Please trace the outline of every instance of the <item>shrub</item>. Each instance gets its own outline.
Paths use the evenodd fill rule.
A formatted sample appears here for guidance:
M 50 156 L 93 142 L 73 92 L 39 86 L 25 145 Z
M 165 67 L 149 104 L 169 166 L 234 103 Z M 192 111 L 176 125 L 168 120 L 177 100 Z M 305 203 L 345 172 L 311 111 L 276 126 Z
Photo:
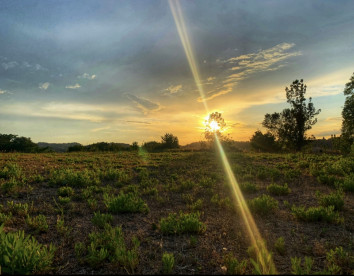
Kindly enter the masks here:
M 70 169 L 60 169 L 51 172 L 50 184 L 53 185 L 64 186 L 81 187 L 85 187 L 91 185 L 98 185 L 100 182 L 95 173 L 86 169 L 82 171 L 77 172 Z
M 326 262 L 327 270 L 332 274 L 350 274 L 352 273 L 351 268 L 353 268 L 354 262 L 354 258 L 351 254 L 347 252 L 341 247 L 336 247 L 335 249 L 331 249 L 326 255 Z
M 284 255 L 286 251 L 284 239 L 283 237 L 279 237 L 275 243 L 275 248 L 277 252 L 281 255 Z
M 344 191 L 353 192 L 354 192 L 354 173 L 353 173 L 349 175 L 348 175 L 344 178 L 342 183 L 339 185 L 342 187 Z
M 99 212 L 95 212 L 93 217 L 92 219 L 92 223 L 97 226 L 101 228 L 105 228 L 104 227 L 107 223 L 111 223 L 113 220 L 113 218 L 111 214 L 102 214 L 98 211 Z
M 104 195 L 104 202 L 109 211 L 113 213 L 125 213 L 129 212 L 133 213 L 140 212 L 144 213 L 149 211 L 147 204 L 135 193 L 129 193 L 125 194 L 122 192 L 116 197 L 112 197 L 107 194 L 106 192 Z
M 299 219 L 305 221 L 312 222 L 321 221 L 337 223 L 341 223 L 344 219 L 340 217 L 338 213 L 334 211 L 334 206 L 322 207 L 324 206 L 314 207 L 310 207 L 306 209 L 302 206 L 298 207 L 294 206 L 291 209 L 294 216 Z
M 336 192 L 331 193 L 327 195 L 320 195 L 318 199 L 320 205 L 324 207 L 333 206 L 334 206 L 334 210 L 342 210 L 344 205 L 344 194 L 341 190 L 337 190 Z
M 29 236 L 25 236 L 24 231 L 20 231 L 11 233 L 5 233 L 3 230 L 3 226 L 0 226 L 0 266 L 4 274 L 32 274 L 42 272 L 46 272 L 50 270 L 54 255 L 55 247 L 51 244 L 47 247 L 38 243 L 34 237 Z
M 264 215 L 268 214 L 272 211 L 278 208 L 278 201 L 271 197 L 271 196 L 263 194 L 263 195 L 260 196 L 249 201 L 249 205 L 250 209 L 256 213 L 258 213 Z
M 303 269 L 301 265 L 302 259 L 300 258 L 294 257 L 296 258 L 291 258 L 292 270 L 292 274 L 299 275 L 310 275 L 313 264 L 313 259 L 310 257 L 305 256 L 304 262 Z
M 22 169 L 16 164 L 10 163 L 6 163 L 2 170 L 0 170 L 0 178 L 8 179 L 12 178 L 19 179 L 22 174 Z
M 244 182 L 244 183 L 239 184 L 241 191 L 248 193 L 253 193 L 257 191 L 258 189 L 257 185 L 253 183 L 248 182 Z
M 29 205 L 27 203 L 21 204 L 23 203 L 15 203 L 12 201 L 8 201 L 7 204 L 8 209 L 9 207 L 10 212 L 11 212 L 16 215 L 22 216 L 26 216 L 28 213 L 29 209 Z
M 175 262 L 173 253 L 169 253 L 165 252 L 162 257 L 162 272 L 165 274 L 170 274 L 173 270 L 173 269 Z
M 178 216 L 176 213 L 169 214 L 167 218 L 162 218 L 160 221 L 160 229 L 163 234 L 172 234 L 193 233 L 200 233 L 205 231 L 206 227 L 204 223 L 200 222 L 199 218 L 200 216 L 199 212 L 193 213 L 185 213 L 180 212 Z
M 70 197 L 74 195 L 74 192 L 73 188 L 66 186 L 62 187 L 61 186 L 58 190 L 58 192 L 57 192 L 59 196 L 66 197 Z
M 12 213 L 10 212 L 9 214 L 1 213 L 0 211 L 0 225 L 2 224 L 6 225 L 11 222 L 12 217 Z
M 30 228 L 32 228 L 40 232 L 47 232 L 48 228 L 48 224 L 45 216 L 41 214 L 33 218 L 28 215 L 27 214 L 26 222 Z
M 279 185 L 274 183 L 267 186 L 267 190 L 270 194 L 275 195 L 286 195 L 290 193 L 291 191 L 289 187 L 288 189 L 288 184 L 286 183 L 283 185 Z
M 227 274 L 232 275 L 241 275 L 246 274 L 246 269 L 248 265 L 248 261 L 246 260 L 242 260 L 240 263 L 237 258 L 232 255 L 234 254 L 229 253 L 224 259 L 225 264 L 227 269 Z

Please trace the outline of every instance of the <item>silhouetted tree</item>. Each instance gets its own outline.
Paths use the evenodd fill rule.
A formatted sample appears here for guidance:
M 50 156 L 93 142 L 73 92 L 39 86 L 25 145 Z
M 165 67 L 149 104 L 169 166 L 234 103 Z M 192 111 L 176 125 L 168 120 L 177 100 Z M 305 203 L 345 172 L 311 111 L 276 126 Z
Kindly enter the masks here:
M 346 97 L 344 105 L 342 112 L 343 121 L 342 122 L 342 143 L 341 147 L 343 152 L 346 153 L 350 152 L 351 146 L 353 144 L 354 140 L 354 72 L 351 77 L 349 82 L 345 84 L 344 94 Z
M 14 151 L 21 152 L 36 152 L 39 150 L 38 145 L 32 142 L 30 138 L 22 137 L 18 137 L 17 135 L 9 134 L 0 134 L 0 151 L 10 152 Z
M 205 133 L 205 138 L 209 141 L 214 141 L 215 137 L 215 134 L 221 141 L 224 137 L 221 132 L 226 126 L 226 124 L 224 120 L 219 112 L 214 112 L 210 114 L 208 118 L 205 122 L 205 130 L 204 135 Z
M 274 136 L 274 135 L 269 132 L 268 132 L 264 134 L 260 131 L 259 130 L 254 133 L 254 134 L 250 140 L 250 143 L 253 148 L 257 150 L 268 152 L 275 152 L 279 150 L 279 147 Z
M 162 144 L 155 141 L 152 141 L 144 143 L 142 147 L 148 152 L 157 152 L 162 150 Z
M 178 138 L 171 133 L 166 133 L 165 135 L 161 137 L 162 141 L 161 143 L 163 148 L 168 149 L 178 148 L 179 146 Z
M 131 150 L 135 151 L 139 149 L 139 147 L 138 142 L 134 141 L 130 147 Z
M 319 114 L 321 110 L 317 110 L 315 109 L 310 97 L 307 105 L 305 96 L 306 90 L 306 86 L 301 78 L 301 80 L 295 80 L 290 86 L 285 88 L 287 100 L 291 107 L 283 110 L 281 113 L 266 114 L 262 125 L 266 128 L 277 138 L 280 143 L 289 148 L 293 148 L 299 151 L 305 143 L 307 138 L 305 134 L 307 130 L 311 129 L 318 120 L 314 117 Z

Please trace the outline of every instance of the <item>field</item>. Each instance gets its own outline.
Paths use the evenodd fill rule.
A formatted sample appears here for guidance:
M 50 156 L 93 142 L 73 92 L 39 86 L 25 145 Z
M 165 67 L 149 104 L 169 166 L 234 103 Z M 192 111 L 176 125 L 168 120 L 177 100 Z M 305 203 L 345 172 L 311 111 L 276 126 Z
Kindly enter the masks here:
M 176 152 L 158 153 L 128 152 L 110 153 L 53 153 L 31 154 L 8 153 L 0 155 L 0 222 L 3 226 L 0 231 L 0 264 L 3 273 L 97 274 L 158 274 L 162 273 L 183 274 L 237 274 L 264 273 L 260 268 L 234 196 L 231 190 L 218 154 L 211 152 Z M 303 273 L 354 274 L 353 250 L 354 246 L 354 159 L 338 155 L 280 154 L 242 153 L 234 152 L 228 154 L 232 170 L 246 199 L 259 230 L 272 256 L 278 274 Z M 35 238 L 26 239 L 29 235 Z

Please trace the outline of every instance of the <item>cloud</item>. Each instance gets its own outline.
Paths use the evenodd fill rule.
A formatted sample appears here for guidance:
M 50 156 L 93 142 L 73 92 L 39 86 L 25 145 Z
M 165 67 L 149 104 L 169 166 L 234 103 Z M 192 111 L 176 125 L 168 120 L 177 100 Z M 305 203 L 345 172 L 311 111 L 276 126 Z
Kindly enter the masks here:
M 164 90 L 167 90 L 170 94 L 174 94 L 180 91 L 181 91 L 182 87 L 182 85 L 176 85 L 174 86 L 172 85 L 170 86 Z
M 81 85 L 77 83 L 75 85 L 71 85 L 65 86 L 65 88 L 70 89 L 77 89 L 81 87 Z
M 33 71 L 37 71 L 41 70 L 43 71 L 47 71 L 49 70 L 45 68 L 39 64 L 30 64 L 30 63 L 26 61 L 20 62 L 14 61 L 11 61 L 7 62 L 2 62 L 1 65 L 5 70 L 14 69 L 12 68 L 18 67 L 22 69 L 27 69 Z M 7 58 L 0 58 L 3 60 L 7 60 Z M 21 62 L 21 66 L 20 64 Z
M 91 132 L 99 132 L 105 130 L 107 130 L 111 128 L 110 126 L 104 126 L 106 127 L 94 128 L 96 129 L 91 129 Z
M 161 106 L 157 103 L 155 103 L 147 99 L 130 94 L 126 94 L 126 97 L 135 103 L 145 114 L 149 112 L 161 110 Z
M 83 74 L 78 76 L 79 79 L 87 79 L 92 80 L 96 78 L 96 75 L 95 74 L 91 75 L 87 73 L 83 73 Z
M 18 64 L 16 61 L 11 61 L 9 62 L 4 62 L 1 64 L 4 69 L 7 70 L 15 67 L 19 65 Z
M 342 121 L 342 117 L 329 117 L 324 120 L 327 122 L 334 121 L 335 122 Z
M 49 82 L 44 82 L 46 83 L 41 83 L 39 84 L 39 88 L 42 90 L 47 90 L 49 88 L 50 84 Z
M 0 88 L 0 94 L 4 94 L 8 92 L 5 90 L 1 90 Z
M 241 81 L 248 78 L 252 75 L 259 72 L 274 71 L 278 70 L 286 65 L 286 60 L 292 57 L 303 55 L 300 51 L 290 52 L 289 50 L 293 48 L 296 45 L 293 43 L 282 43 L 273 47 L 253 53 L 241 55 L 236 57 L 232 57 L 225 60 L 217 60 L 217 63 L 223 65 L 223 71 L 215 82 L 222 84 L 206 94 L 205 100 L 210 100 L 216 97 L 230 93 L 237 84 Z M 198 98 L 198 102 L 202 102 L 202 98 Z M 210 80 L 211 81 L 217 79 L 215 78 Z
M 152 124 L 150 122 L 138 121 L 137 121 L 130 120 L 125 122 L 131 123 L 144 124 Z

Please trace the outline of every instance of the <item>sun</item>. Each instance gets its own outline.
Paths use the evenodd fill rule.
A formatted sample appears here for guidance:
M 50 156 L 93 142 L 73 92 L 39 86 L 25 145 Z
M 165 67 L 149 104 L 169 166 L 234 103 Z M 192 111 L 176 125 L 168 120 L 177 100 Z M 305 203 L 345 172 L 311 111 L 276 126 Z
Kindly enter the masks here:
M 220 126 L 219 126 L 218 122 L 217 122 L 214 120 L 213 120 L 209 122 L 208 123 L 207 127 L 213 132 L 219 131 L 220 130 Z

